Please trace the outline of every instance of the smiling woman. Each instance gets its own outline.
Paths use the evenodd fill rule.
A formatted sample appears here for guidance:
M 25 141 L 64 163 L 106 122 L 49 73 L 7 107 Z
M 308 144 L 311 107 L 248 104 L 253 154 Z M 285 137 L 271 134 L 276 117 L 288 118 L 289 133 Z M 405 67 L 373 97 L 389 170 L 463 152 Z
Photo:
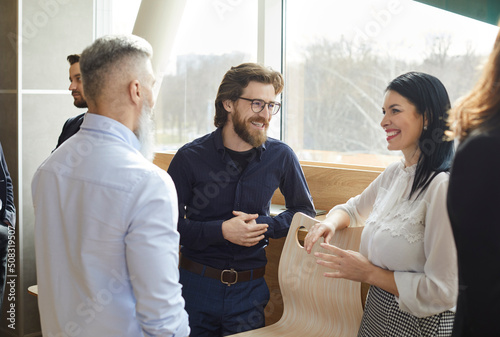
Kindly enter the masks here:
M 328 214 L 325 220 L 311 228 L 305 239 L 304 246 L 308 254 L 322 236 L 326 241 L 320 245 L 329 253 L 315 253 L 319 263 L 333 270 L 325 273 L 326 277 L 347 279 L 370 284 L 366 305 L 358 336 L 450 336 L 454 318 L 454 310 L 457 294 L 457 275 L 456 252 L 447 213 L 444 205 L 453 148 L 452 143 L 440 141 L 435 144 L 435 151 L 427 152 L 423 146 L 430 135 L 443 133 L 446 129 L 444 116 L 450 104 L 445 87 L 436 77 L 423 73 L 411 72 L 399 76 L 387 86 L 384 107 L 385 115 L 381 125 L 388 130 L 389 150 L 402 150 L 405 162 L 397 162 L 388 166 L 382 174 L 359 195 L 349 200 L 345 204 L 335 206 Z M 351 226 L 364 226 L 359 253 L 340 249 L 328 244 L 336 232 Z
M 423 115 L 417 112 L 416 106 L 396 91 L 388 90 L 385 96 L 383 111 L 384 117 L 381 124 L 387 135 L 388 149 L 392 151 L 399 150 L 403 152 L 407 167 L 417 163 L 420 153 L 418 146 L 418 140 L 422 132 L 423 119 Z
M 390 82 L 386 90 L 386 96 L 384 107 L 400 103 L 402 109 L 395 114 L 385 114 L 382 124 L 383 128 L 400 125 L 395 134 L 388 141 L 388 150 L 402 150 L 406 168 L 417 164 L 415 176 L 410 194 L 410 198 L 417 189 L 425 190 L 435 176 L 441 172 L 445 172 L 449 170 L 454 151 L 452 142 L 444 141 L 444 134 L 448 127 L 446 123 L 447 112 L 450 106 L 450 102 L 447 91 L 440 80 L 431 75 L 418 72 L 411 72 L 399 76 Z M 389 103 L 392 98 L 394 103 Z

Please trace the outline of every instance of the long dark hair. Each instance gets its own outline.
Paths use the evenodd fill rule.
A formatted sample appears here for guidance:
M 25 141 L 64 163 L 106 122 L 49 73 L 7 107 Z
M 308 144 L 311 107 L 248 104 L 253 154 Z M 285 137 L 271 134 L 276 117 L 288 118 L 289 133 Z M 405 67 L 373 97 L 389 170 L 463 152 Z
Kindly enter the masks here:
M 411 102 L 416 108 L 417 112 L 423 116 L 422 132 L 418 144 L 419 148 L 421 152 L 417 164 L 415 176 L 410 193 L 409 198 L 418 190 L 417 198 L 425 191 L 435 176 L 442 172 L 448 172 L 450 168 L 454 153 L 453 143 L 445 140 L 444 132 L 448 130 L 448 126 L 446 120 L 446 114 L 450 107 L 450 102 L 448 94 L 444 86 L 440 80 L 433 76 L 425 73 L 417 72 L 410 72 L 399 76 L 389 83 L 385 91 L 395 91 Z

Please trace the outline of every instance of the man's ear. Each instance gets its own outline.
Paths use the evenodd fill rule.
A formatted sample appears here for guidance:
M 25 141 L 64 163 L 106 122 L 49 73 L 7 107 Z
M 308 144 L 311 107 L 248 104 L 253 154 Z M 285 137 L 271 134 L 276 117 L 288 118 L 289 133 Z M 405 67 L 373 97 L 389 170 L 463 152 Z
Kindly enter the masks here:
M 138 80 L 134 80 L 129 83 L 128 89 L 128 93 L 131 100 L 134 104 L 139 105 L 142 98 L 142 87 L 139 81 Z
M 223 106 L 226 111 L 230 113 L 233 112 L 234 112 L 234 102 L 228 99 L 228 100 L 223 101 Z

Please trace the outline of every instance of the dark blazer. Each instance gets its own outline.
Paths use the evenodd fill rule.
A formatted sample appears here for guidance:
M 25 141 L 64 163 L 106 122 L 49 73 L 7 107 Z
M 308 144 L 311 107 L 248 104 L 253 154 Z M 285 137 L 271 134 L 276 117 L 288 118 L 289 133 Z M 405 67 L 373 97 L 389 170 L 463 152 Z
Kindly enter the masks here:
M 72 136 L 77 132 L 78 132 L 83 121 L 85 113 L 83 113 L 77 116 L 73 117 L 72 117 L 67 120 L 64 125 L 61 133 L 58 139 L 58 142 L 56 148 L 60 146 L 61 144 Z
M 4 156 L 3 149 L 0 143 L 0 198 L 1 202 L 0 215 L 0 220 L 4 222 L 8 222 L 14 226 L 16 222 L 16 211 L 14 203 L 14 198 L 12 181 L 10 176 Z
M 484 337 L 493 336 L 500 336 L 500 155 L 500 128 L 498 130 L 469 137 L 458 148 L 451 171 L 448 193 L 447 206 L 457 248 L 459 279 L 459 294 L 453 332 L 453 337 L 472 336 Z

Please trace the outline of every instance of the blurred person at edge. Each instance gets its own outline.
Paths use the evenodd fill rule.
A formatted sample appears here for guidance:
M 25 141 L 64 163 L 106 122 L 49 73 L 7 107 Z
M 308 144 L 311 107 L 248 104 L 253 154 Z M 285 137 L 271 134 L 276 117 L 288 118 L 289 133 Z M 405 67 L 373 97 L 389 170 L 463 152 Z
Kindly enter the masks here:
M 404 160 L 390 165 L 359 195 L 332 209 L 324 221 L 314 226 L 305 238 L 305 250 L 310 253 L 312 247 L 322 236 L 325 242 L 320 244 L 328 253 L 315 253 L 319 264 L 331 268 L 334 272 L 326 272 L 325 277 L 340 278 L 367 283 L 370 287 L 358 336 L 450 336 L 454 319 L 454 311 L 458 290 L 456 250 L 446 208 L 446 193 L 448 188 L 449 170 L 453 156 L 453 144 L 443 140 L 446 127 L 445 115 L 450 105 L 448 94 L 444 86 L 436 77 L 421 72 L 411 72 L 399 76 L 389 83 L 386 89 L 382 111 L 384 115 L 381 124 L 387 135 L 388 149 L 402 151 Z M 346 251 L 328 244 L 335 233 L 347 227 L 364 225 L 359 252 Z
M 216 130 L 183 146 L 175 155 L 168 169 L 177 189 L 179 206 L 179 222 L 178 227 L 181 237 L 180 281 L 182 285 L 193 336 L 223 336 L 261 327 L 265 325 L 264 308 L 269 301 L 270 293 L 263 276 L 267 261 L 265 251 L 269 238 L 286 237 L 293 215 L 297 212 L 302 212 L 310 216 L 315 216 L 315 211 L 306 181 L 297 157 L 289 146 L 266 135 L 272 116 L 279 111 L 280 103 L 275 101 L 283 87 L 283 79 L 280 73 L 255 63 L 244 63 L 227 71 L 220 85 L 215 102 L 216 113 L 214 119 Z M 278 187 L 284 196 L 287 210 L 274 217 L 270 215 L 271 198 Z
M 16 209 L 14 203 L 14 198 L 12 181 L 8 169 L 1 144 L 0 145 L 0 221 L 0 297 L 0 310 L 2 307 L 2 303 L 5 287 L 7 271 L 7 261 L 8 245 L 9 229 L 13 230 L 15 228 L 16 220 Z
M 69 74 L 70 85 L 69 88 L 74 99 L 74 105 L 78 108 L 87 108 L 88 106 L 84 96 L 84 91 L 81 78 L 80 63 L 81 54 L 73 54 L 66 57 L 70 65 Z M 67 120 L 64 125 L 61 133 L 58 139 L 57 148 L 65 141 L 79 131 L 81 125 L 84 119 L 86 113 L 82 113 Z
M 478 337 L 500 336 L 500 325 L 498 321 L 500 314 L 500 267 L 498 263 L 500 256 L 500 246 L 498 242 L 500 235 L 500 224 L 498 210 L 500 203 L 500 179 L 498 175 L 500 169 L 500 32 L 487 62 L 484 67 L 482 75 L 472 91 L 456 104 L 450 113 L 451 136 L 457 138 L 459 143 L 451 171 L 447 200 L 448 211 L 457 248 L 459 276 L 459 290 L 456 317 L 452 336 L 457 337 L 473 336 Z
M 153 88 L 155 79 L 151 64 L 152 48 L 144 39 L 131 35 L 101 37 L 84 50 L 80 61 L 83 80 L 89 110 L 79 132 L 62 144 L 36 171 L 32 184 L 32 192 L 35 211 L 35 238 L 39 309 L 43 336 L 79 335 L 83 337 L 108 336 L 186 336 L 190 333 L 179 281 L 178 260 L 179 234 L 177 230 L 177 199 L 173 182 L 166 172 L 151 163 Z

